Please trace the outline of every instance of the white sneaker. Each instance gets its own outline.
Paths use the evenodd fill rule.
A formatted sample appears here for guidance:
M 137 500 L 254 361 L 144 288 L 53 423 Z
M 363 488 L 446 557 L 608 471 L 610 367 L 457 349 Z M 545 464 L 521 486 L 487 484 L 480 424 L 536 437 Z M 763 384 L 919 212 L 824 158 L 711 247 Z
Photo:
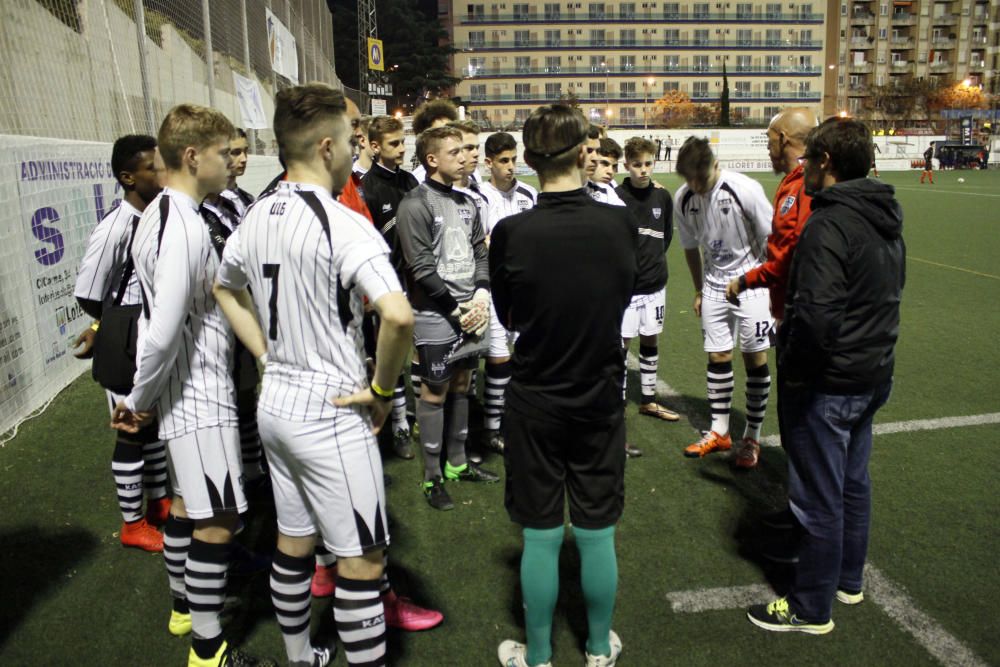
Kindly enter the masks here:
M 503 667 L 530 667 L 526 660 L 526 645 L 512 640 L 505 640 L 498 646 L 498 657 L 500 662 Z M 536 667 L 552 667 L 552 662 L 546 662 Z
M 856 593 L 852 593 L 842 589 L 836 589 L 836 599 L 842 603 L 848 605 L 857 605 L 864 601 L 864 595 L 862 591 Z
M 602 655 L 596 656 L 586 653 L 586 667 L 615 667 L 618 658 L 621 654 L 623 648 L 621 640 L 617 634 L 612 630 L 609 635 L 609 640 L 611 648 L 611 652 L 610 656 L 606 656 Z

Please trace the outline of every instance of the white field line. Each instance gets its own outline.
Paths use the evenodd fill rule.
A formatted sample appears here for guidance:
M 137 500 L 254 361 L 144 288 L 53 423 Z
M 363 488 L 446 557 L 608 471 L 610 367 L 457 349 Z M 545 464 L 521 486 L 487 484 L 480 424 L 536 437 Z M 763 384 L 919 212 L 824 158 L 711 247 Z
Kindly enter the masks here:
M 969 190 L 954 190 L 940 189 L 934 186 L 929 185 L 925 187 L 901 186 L 892 186 L 897 190 L 905 190 L 912 191 L 941 193 L 958 194 L 969 196 L 975 196 L 995 198 L 1000 198 L 1000 194 L 973 192 Z
M 984 413 L 986 414 L 904 421 L 875 424 L 873 428 L 873 435 L 882 435 L 909 432 L 954 428 L 970 426 L 994 424 L 1000 423 L 1000 413 Z M 780 438 L 777 434 L 765 437 L 761 441 L 762 446 L 775 447 L 780 445 Z
M 919 609 L 904 589 L 887 578 L 877 567 L 870 563 L 865 567 L 865 583 L 866 599 L 877 606 L 945 667 L 985 667 L 986 663 L 964 644 L 936 623 L 934 619 Z M 693 613 L 733 609 L 741 609 L 753 604 L 773 601 L 776 595 L 768 585 L 751 585 L 669 592 L 665 595 L 674 613 Z
M 666 398 L 680 398 L 681 394 L 657 376 L 656 388 L 657 394 Z M 639 365 L 638 358 L 631 352 L 629 352 L 626 361 L 628 369 L 637 372 L 639 371 Z

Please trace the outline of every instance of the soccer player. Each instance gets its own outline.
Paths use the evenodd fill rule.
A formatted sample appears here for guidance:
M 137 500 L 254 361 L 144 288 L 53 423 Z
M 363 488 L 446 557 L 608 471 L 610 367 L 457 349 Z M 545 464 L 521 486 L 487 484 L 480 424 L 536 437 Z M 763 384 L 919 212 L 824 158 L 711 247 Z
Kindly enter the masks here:
M 624 152 L 627 177 L 615 190 L 639 222 L 638 248 L 640 272 L 633 295 L 622 322 L 622 337 L 626 351 L 632 338 L 639 336 L 639 365 L 642 397 L 638 413 L 673 422 L 678 421 L 681 416 L 656 402 L 655 396 L 658 360 L 658 338 L 663 329 L 668 272 L 666 256 L 673 234 L 673 204 L 669 191 L 654 184 L 652 175 L 655 164 L 656 145 L 649 139 L 634 137 L 626 143 Z
M 759 266 L 730 281 L 726 289 L 726 297 L 733 305 L 738 305 L 741 293 L 748 289 L 769 288 L 771 314 L 778 328 L 783 317 L 788 273 L 795 247 L 811 210 L 811 197 L 805 192 L 802 166 L 798 163 L 804 152 L 805 138 L 817 124 L 816 116 L 809 108 L 794 107 L 783 110 L 772 119 L 767 130 L 768 152 L 774 171 L 784 176 L 776 191 L 774 199 L 772 230 L 767 243 L 767 259 Z M 751 443 L 738 451 L 734 462 L 738 467 L 753 468 L 758 464 L 760 448 Z M 779 380 L 779 403 L 781 385 Z
M 741 294 L 738 306 L 726 300 L 726 288 L 729 282 L 761 264 L 765 260 L 766 239 L 770 232 L 773 210 L 761 186 L 747 176 L 720 168 L 706 138 L 689 137 L 678 152 L 676 168 L 685 181 L 675 194 L 674 215 L 695 290 L 693 310 L 701 319 L 705 350 L 708 355 L 707 381 L 711 420 L 710 430 L 698 441 L 684 449 L 685 456 L 702 457 L 712 452 L 729 450 L 733 446 L 729 432 L 730 412 L 734 385 L 732 361 L 735 337 L 738 333 L 746 373 L 746 424 L 740 449 L 758 449 L 761 425 L 765 414 L 770 384 L 766 353 L 772 344 L 773 326 L 766 289 L 752 289 Z
M 517 332 L 505 418 L 507 482 L 505 504 L 511 519 L 521 525 L 524 539 L 520 573 L 527 639 L 526 645 L 510 640 L 501 643 L 497 653 L 503 667 L 550 666 L 552 616 L 559 590 L 559 555 L 565 532 L 564 507 L 568 496 L 570 521 L 581 561 L 580 574 L 588 621 L 587 667 L 614 666 L 622 650 L 621 640 L 610 628 L 618 586 L 614 533 L 624 503 L 625 431 L 621 394 L 624 365 L 619 326 L 635 285 L 637 273 L 637 225 L 630 211 L 592 201 L 582 184 L 589 157 L 586 147 L 588 124 L 580 112 L 564 105 L 545 105 L 534 110 L 524 125 L 525 160 L 538 172 L 542 187 L 536 208 L 507 218 L 493 230 L 490 247 L 490 272 L 495 308 L 510 330 Z
M 342 93 L 319 83 L 282 90 L 276 99 L 275 132 L 288 165 L 288 179 L 256 205 L 227 245 L 215 292 L 240 338 L 265 365 L 259 412 L 260 427 L 272 464 L 279 532 L 271 577 L 272 599 L 291 664 L 327 665 L 328 655 L 311 644 L 309 635 L 311 558 L 316 531 L 339 560 L 334 615 L 349 665 L 385 665 L 385 622 L 380 590 L 384 549 L 389 542 L 381 461 L 374 435 L 388 416 L 393 384 L 403 363 L 414 318 L 390 263 L 388 246 L 366 220 L 333 200 L 351 175 L 351 132 Z M 360 328 L 363 294 L 370 300 L 381 319 L 376 366 L 370 385 L 367 379 Z
M 249 146 L 246 132 L 241 128 L 236 128 L 236 132 L 230 142 L 231 170 L 227 188 L 220 193 L 221 197 L 232 203 L 235 210 L 237 222 L 245 214 L 246 210 L 255 199 L 253 195 L 238 186 L 237 179 L 245 174 L 248 160 L 248 150 Z
M 417 108 L 413 116 L 411 128 L 414 135 L 418 137 L 427 129 L 444 126 L 451 122 L 459 120 L 458 111 L 454 104 L 450 101 L 442 98 L 428 101 Z M 418 156 L 414 156 L 416 166 L 411 172 L 418 182 L 422 182 L 426 179 L 427 175 L 424 165 L 420 164 Z
M 894 349 L 899 334 L 901 297 L 905 279 L 905 245 L 902 237 L 903 213 L 891 186 L 867 178 L 873 150 L 870 130 L 858 120 L 833 117 L 811 131 L 805 141 L 804 179 L 806 191 L 812 196 L 812 211 L 793 256 L 787 291 L 786 319 L 779 330 L 778 363 L 781 381 L 786 386 L 779 407 L 788 458 L 790 505 L 803 530 L 794 577 L 787 597 L 748 608 L 748 619 L 766 630 L 824 634 L 833 630 L 832 610 L 834 599 L 849 605 L 863 602 L 863 577 L 871 517 L 871 482 L 868 469 L 874 415 L 888 400 L 893 381 Z
M 375 225 L 390 248 L 392 263 L 401 279 L 403 272 L 403 259 L 398 237 L 397 219 L 398 207 L 405 194 L 418 186 L 418 181 L 412 174 L 401 168 L 405 155 L 404 130 L 402 122 L 392 116 L 378 116 L 372 120 L 369 126 L 369 141 L 376 158 L 371 169 L 366 173 L 362 180 L 366 204 L 372 216 Z M 414 455 L 410 443 L 410 428 L 406 415 L 405 378 L 401 375 L 394 385 L 394 392 L 392 416 L 393 448 L 396 455 L 404 459 L 413 459 Z
M 596 174 L 598 165 L 603 129 L 598 126 L 591 124 L 588 130 L 586 148 L 588 159 L 585 171 L 584 185 L 589 195 L 597 201 L 620 206 L 625 206 L 613 188 L 604 183 L 597 182 Z
M 934 184 L 933 177 L 933 164 L 934 142 L 930 142 L 930 144 L 923 154 L 924 160 L 924 168 L 921 174 L 920 181 L 921 185 L 925 182 L 925 178 L 930 180 L 930 184 Z
M 416 313 L 414 337 L 422 373 L 421 392 L 415 407 L 425 465 L 423 491 L 431 507 L 445 511 L 455 507 L 443 485 L 440 458 L 443 439 L 447 454 L 444 479 L 495 483 L 499 477 L 467 461 L 465 450 L 468 427 L 468 391 L 471 373 L 488 342 L 482 337 L 488 328 L 489 304 L 487 253 L 484 230 L 476 206 L 468 197 L 452 187 L 462 178 L 465 165 L 462 133 L 455 128 L 443 127 L 428 129 L 417 138 L 417 155 L 429 174 L 423 184 L 406 194 L 399 206 L 397 225 L 404 258 L 407 291 Z
M 600 184 L 614 188 L 618 187 L 615 179 L 618 169 L 618 165 L 623 155 L 621 146 L 615 141 L 609 138 L 601 138 L 598 153 L 597 167 L 595 171 L 594 181 Z
M 486 217 L 487 245 L 493 231 L 503 218 L 531 209 L 537 200 L 537 191 L 530 185 L 517 180 L 515 174 L 517 159 L 517 143 L 513 136 L 505 132 L 498 132 L 487 137 L 485 144 L 485 163 L 490 172 L 490 179 L 482 185 L 482 191 L 488 202 L 488 213 Z M 510 346 L 513 342 L 511 334 L 505 328 L 491 301 L 489 345 L 485 366 L 484 415 L 485 441 L 489 449 L 502 454 L 504 447 L 501 424 L 505 401 L 505 390 L 510 378 Z
M 124 193 L 121 202 L 104 216 L 92 233 L 78 273 L 74 293 L 83 311 L 99 321 L 105 309 L 111 307 L 139 307 L 141 296 L 130 253 L 134 230 L 143 212 L 159 193 L 162 170 L 157 167 L 155 138 L 144 135 L 127 135 L 118 139 L 113 146 L 111 162 L 113 172 Z M 151 424 L 135 434 L 117 431 L 111 466 L 123 521 L 120 533 L 121 545 L 156 552 L 163 551 L 163 537 L 156 528 L 166 522 L 171 502 L 166 493 L 167 472 L 165 444 L 158 439 L 156 424 Z M 131 387 L 105 388 L 111 412 Z M 77 343 L 88 347 L 77 356 L 84 356 L 93 343 L 95 324 Z M 147 500 L 146 514 L 142 512 L 144 490 Z
M 178 636 L 193 633 L 188 667 L 258 664 L 257 660 L 225 642 L 219 617 L 223 608 L 231 540 L 240 513 L 247 509 L 242 483 L 238 425 L 231 369 L 232 336 L 210 290 L 220 262 L 198 204 L 209 193 L 224 190 L 229 179 L 229 142 L 235 128 L 220 112 L 188 103 L 172 108 L 159 129 L 158 144 L 166 168 L 163 191 L 147 206 L 135 233 L 132 254 L 145 306 L 133 390 L 115 407 L 112 426 L 133 434 L 158 415 L 160 438 L 166 441 L 175 495 L 164 531 L 164 558 L 174 604 L 167 630 Z
M 368 138 L 372 116 L 362 116 L 351 120 L 353 135 L 353 144 L 356 150 L 356 158 L 352 165 L 352 173 L 358 174 L 359 177 L 363 177 L 372 166 L 374 159 L 374 155 Z

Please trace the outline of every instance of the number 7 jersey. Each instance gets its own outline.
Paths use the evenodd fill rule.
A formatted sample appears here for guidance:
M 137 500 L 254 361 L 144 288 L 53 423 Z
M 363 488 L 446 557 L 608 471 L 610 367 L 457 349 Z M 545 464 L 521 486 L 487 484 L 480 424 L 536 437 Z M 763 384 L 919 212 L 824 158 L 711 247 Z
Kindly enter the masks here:
M 362 294 L 373 303 L 389 292 L 402 291 L 389 259 L 389 248 L 371 222 L 340 204 L 323 187 L 283 181 L 276 189 L 260 198 L 249 208 L 239 228 L 229 237 L 216 280 L 226 288 L 237 290 L 249 286 L 268 348 L 268 360 L 258 407 L 280 418 L 298 422 L 333 417 L 337 409 L 329 399 L 355 392 L 367 385 L 361 321 L 363 313 Z

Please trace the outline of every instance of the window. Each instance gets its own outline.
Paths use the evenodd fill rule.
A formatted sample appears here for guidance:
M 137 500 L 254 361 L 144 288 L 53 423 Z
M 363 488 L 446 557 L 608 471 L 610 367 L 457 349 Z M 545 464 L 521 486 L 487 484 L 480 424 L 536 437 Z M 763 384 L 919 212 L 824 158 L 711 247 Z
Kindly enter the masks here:
M 766 29 L 766 44 L 770 46 L 774 46 L 782 44 L 781 29 Z
M 752 30 L 748 29 L 737 29 L 737 45 L 751 45 L 753 39 L 752 34 Z
M 803 46 L 810 45 L 812 42 L 812 30 L 801 30 L 799 33 L 799 44 Z
M 672 91 L 679 91 L 679 81 L 663 81 L 663 92 L 666 93 Z
M 469 46 L 472 48 L 482 48 L 485 43 L 485 31 L 471 31 L 469 34 Z
M 561 56 L 547 56 L 545 59 L 545 72 L 550 73 L 559 73 L 561 70 Z
M 470 87 L 470 99 L 474 101 L 482 101 L 486 99 L 486 88 L 487 88 L 486 84 L 472 84 Z
M 698 19 L 709 19 L 709 3 L 694 3 L 693 8 L 693 18 Z
M 780 71 L 780 56 L 776 55 L 765 55 L 765 70 L 769 72 L 775 72 Z
M 473 21 L 481 21 L 484 17 L 484 4 L 469 4 L 467 7 L 468 20 Z
M 622 29 L 619 34 L 619 46 L 636 46 L 636 31 L 633 29 Z
M 531 98 L 530 84 L 524 83 L 514 83 L 515 91 L 514 90 L 515 100 L 527 100 Z
M 748 55 L 738 55 L 736 58 L 736 71 L 741 72 L 747 72 L 752 71 L 752 56 Z
M 619 85 L 620 97 L 623 99 L 636 99 L 636 82 L 621 82 Z
M 883 16 L 887 16 L 888 14 L 888 5 L 885 3 L 881 3 L 880 6 L 880 15 Z
M 601 29 L 591 29 L 590 32 L 590 38 L 591 46 L 605 46 L 606 44 L 605 30 Z
M 517 47 L 526 47 L 530 45 L 530 31 L 524 30 L 518 30 L 514 32 L 514 45 Z
M 625 55 L 619 57 L 619 67 L 621 71 L 626 72 L 630 72 L 635 70 L 635 55 Z
M 590 68 L 592 73 L 605 73 L 607 65 L 604 56 L 590 56 Z
M 561 45 L 561 34 L 560 30 L 545 30 L 544 34 L 545 42 L 545 46 L 550 47 L 557 47 Z
M 513 6 L 513 21 L 521 21 L 528 20 L 529 16 L 529 4 L 525 3 L 515 3 Z
M 811 89 L 811 82 L 807 81 L 798 81 L 798 92 L 801 96 L 810 94 Z
M 736 15 L 738 19 L 751 19 L 753 16 L 753 7 L 752 3 L 737 3 L 736 8 Z
M 664 19 L 676 19 L 680 17 L 679 3 L 664 3 Z
M 749 81 L 736 81 L 735 84 L 735 96 L 738 98 L 747 98 L 752 96 L 751 89 L 751 85 Z
M 773 82 L 767 82 L 767 80 L 764 84 L 764 98 L 776 98 L 780 96 L 780 83 L 772 81 Z
M 799 56 L 798 63 L 799 67 L 801 71 L 810 71 L 812 68 L 812 55 L 803 55 Z
M 596 98 L 606 98 L 606 89 L 605 82 L 592 82 L 589 83 L 589 97 L 593 99 Z
M 707 46 L 709 42 L 709 30 L 705 29 L 697 29 L 693 31 L 694 36 L 693 43 L 695 45 L 703 45 Z
M 620 18 L 630 20 L 635 18 L 635 3 L 622 3 L 619 10 L 619 14 Z
M 679 55 L 665 55 L 664 58 L 664 67 L 666 71 L 676 71 L 680 69 L 679 59 Z
M 483 125 L 489 126 L 488 112 L 486 110 L 478 109 L 473 109 L 471 113 L 472 120 Z
M 812 15 L 812 4 L 801 4 L 798 8 L 799 17 L 803 19 L 809 19 Z
M 588 15 L 591 20 L 601 20 L 605 19 L 605 7 L 604 3 L 589 3 L 589 13 Z
M 560 3 L 544 3 L 544 14 L 545 20 L 549 21 L 560 20 Z
M 705 55 L 697 55 L 693 57 L 693 65 L 692 70 L 698 72 L 705 72 L 709 71 L 709 56 Z
M 675 45 L 679 44 L 680 38 L 678 29 L 664 29 L 664 43 L 667 45 Z
M 708 98 L 708 82 L 702 81 L 692 82 L 692 91 L 691 98 Z
M 531 69 L 531 61 L 530 57 L 519 56 L 515 58 L 515 69 L 516 73 L 523 74 L 530 73 Z
M 765 106 L 763 109 L 763 114 L 765 118 L 771 118 L 781 112 L 782 108 L 778 106 Z
M 561 83 L 555 82 L 557 83 L 545 83 L 545 98 L 548 100 L 558 100 L 562 94 Z
M 619 118 L 622 125 L 631 125 L 636 123 L 636 109 L 633 107 L 621 107 L 619 114 Z
M 766 17 L 769 19 L 781 19 L 781 11 L 782 5 L 779 3 L 766 3 Z
M 475 76 L 480 73 L 482 73 L 485 68 L 485 58 L 479 57 L 474 57 L 469 59 L 468 68 L 467 67 L 468 76 Z
M 532 109 L 526 109 L 523 108 L 515 110 L 515 122 L 520 125 L 524 123 L 527 120 L 531 113 Z

